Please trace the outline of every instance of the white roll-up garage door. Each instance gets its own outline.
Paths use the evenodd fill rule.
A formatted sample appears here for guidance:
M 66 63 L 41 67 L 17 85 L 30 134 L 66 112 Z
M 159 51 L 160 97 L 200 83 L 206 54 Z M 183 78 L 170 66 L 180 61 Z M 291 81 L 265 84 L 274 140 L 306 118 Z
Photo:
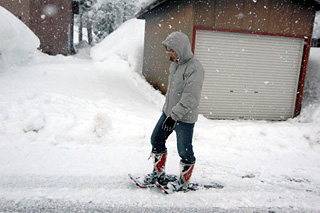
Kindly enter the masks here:
M 203 64 L 205 71 L 205 78 L 200 105 L 200 113 L 209 118 L 218 119 L 254 119 L 277 120 L 285 120 L 294 116 L 298 84 L 304 44 L 304 39 L 300 38 L 279 36 L 251 34 L 232 32 L 227 32 L 197 29 L 195 36 L 195 57 Z

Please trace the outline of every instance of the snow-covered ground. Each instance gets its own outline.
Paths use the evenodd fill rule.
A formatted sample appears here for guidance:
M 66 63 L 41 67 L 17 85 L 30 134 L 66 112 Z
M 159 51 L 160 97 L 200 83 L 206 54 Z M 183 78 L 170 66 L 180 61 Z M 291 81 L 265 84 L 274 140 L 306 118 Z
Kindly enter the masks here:
M 91 57 L 82 55 L 68 56 L 49 56 L 36 51 L 28 62 L 18 64 L 14 61 L 0 65 L 0 211 L 50 211 L 60 212 L 89 211 L 130 212 L 225 212 L 320 212 L 320 70 L 320 49 L 312 49 L 306 85 L 302 112 L 299 117 L 283 122 L 251 121 L 229 121 L 209 120 L 201 116 L 195 127 L 194 146 L 197 162 L 192 180 L 201 183 L 219 182 L 226 187 L 218 190 L 203 190 L 187 193 L 178 193 L 166 196 L 157 189 L 138 189 L 128 180 L 127 173 L 144 174 L 151 171 L 152 163 L 148 159 L 151 148 L 149 138 L 160 114 L 164 98 L 159 92 L 154 90 L 141 76 L 141 57 L 144 21 L 132 19 L 91 50 Z M 174 133 L 167 142 L 168 150 L 167 172 L 177 174 L 179 169 L 179 161 Z

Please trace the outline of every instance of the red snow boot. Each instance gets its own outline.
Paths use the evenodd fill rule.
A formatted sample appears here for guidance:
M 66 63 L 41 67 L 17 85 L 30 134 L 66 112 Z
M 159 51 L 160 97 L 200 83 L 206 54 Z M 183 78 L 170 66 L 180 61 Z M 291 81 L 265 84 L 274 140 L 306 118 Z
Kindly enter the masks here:
M 173 182 L 169 182 L 167 186 L 168 188 L 169 189 L 173 191 L 180 191 L 185 190 L 187 189 L 190 178 L 191 178 L 194 167 L 195 164 L 186 164 L 180 161 L 180 175 L 179 179 Z
M 145 178 L 143 182 L 146 184 L 155 184 L 158 180 L 158 182 L 162 182 L 162 179 L 165 179 L 165 166 L 167 155 L 167 153 L 151 153 L 151 156 L 149 157 L 153 157 L 154 161 L 153 162 L 153 172 L 145 176 Z

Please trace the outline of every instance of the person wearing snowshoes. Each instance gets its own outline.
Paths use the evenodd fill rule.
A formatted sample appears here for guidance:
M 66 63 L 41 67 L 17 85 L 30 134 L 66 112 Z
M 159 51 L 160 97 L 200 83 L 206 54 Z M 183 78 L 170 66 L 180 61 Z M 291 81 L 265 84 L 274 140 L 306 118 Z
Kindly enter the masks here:
M 151 137 L 153 164 L 153 172 L 147 175 L 144 180 L 145 184 L 153 184 L 157 182 L 165 186 L 173 191 L 180 191 L 186 189 L 192 174 L 196 160 L 193 150 L 192 141 L 195 123 L 198 118 L 198 109 L 204 77 L 204 70 L 201 64 L 194 56 L 192 52 L 190 42 L 187 36 L 181 32 L 173 32 L 162 42 L 170 59 L 172 62 L 169 69 L 168 87 L 166 95 L 165 103 L 163 107 L 163 112 L 154 129 Z M 178 153 L 181 159 L 180 164 L 180 177 L 174 181 L 168 179 L 165 173 L 165 166 L 167 157 L 166 140 L 174 130 L 176 132 Z

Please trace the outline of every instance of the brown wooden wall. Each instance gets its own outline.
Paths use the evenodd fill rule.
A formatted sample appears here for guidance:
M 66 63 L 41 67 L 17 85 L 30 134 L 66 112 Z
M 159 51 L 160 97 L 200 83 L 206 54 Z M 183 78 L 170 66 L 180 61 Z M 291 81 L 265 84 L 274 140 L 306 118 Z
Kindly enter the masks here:
M 157 8 L 151 13 L 146 15 L 145 39 L 144 52 L 144 56 L 143 73 L 147 80 L 155 87 L 159 89 L 164 93 L 166 92 L 167 83 L 168 69 L 170 64 L 162 42 L 171 32 L 177 31 L 181 31 L 188 35 L 191 42 L 192 42 L 193 30 L 193 14 L 194 10 L 193 8 L 193 4 L 187 4 L 188 0 L 180 0 L 178 1 L 169 1 Z
M 304 1 L 296 0 L 206 0 L 199 1 L 181 0 L 173 0 L 164 3 L 144 15 L 146 21 L 144 55 L 143 73 L 147 80 L 157 88 L 158 88 L 164 93 L 166 92 L 168 68 L 170 63 L 161 43 L 167 35 L 174 31 L 181 31 L 187 34 L 191 42 L 193 38 L 193 27 L 202 27 L 240 31 L 256 32 L 302 36 L 311 36 L 316 9 L 314 8 L 313 4 Z
M 41 43 L 40 47 L 44 52 L 55 55 L 56 54 L 64 54 L 66 55 L 70 53 L 70 47 L 71 31 L 73 31 L 73 23 L 72 4 L 72 0 L 33 0 L 30 5 L 32 9 L 30 22 L 30 27 L 40 39 Z M 50 6 L 57 9 L 57 13 L 50 16 L 50 14 L 45 14 L 46 7 Z
M 302 36 L 311 36 L 315 13 L 316 11 L 312 5 L 298 0 L 259 0 L 255 1 L 251 0 L 218 0 L 214 1 L 210 0 L 198 2 L 195 5 L 195 21 L 194 25 L 198 27 L 206 27 L 210 28 L 234 30 L 279 34 Z

